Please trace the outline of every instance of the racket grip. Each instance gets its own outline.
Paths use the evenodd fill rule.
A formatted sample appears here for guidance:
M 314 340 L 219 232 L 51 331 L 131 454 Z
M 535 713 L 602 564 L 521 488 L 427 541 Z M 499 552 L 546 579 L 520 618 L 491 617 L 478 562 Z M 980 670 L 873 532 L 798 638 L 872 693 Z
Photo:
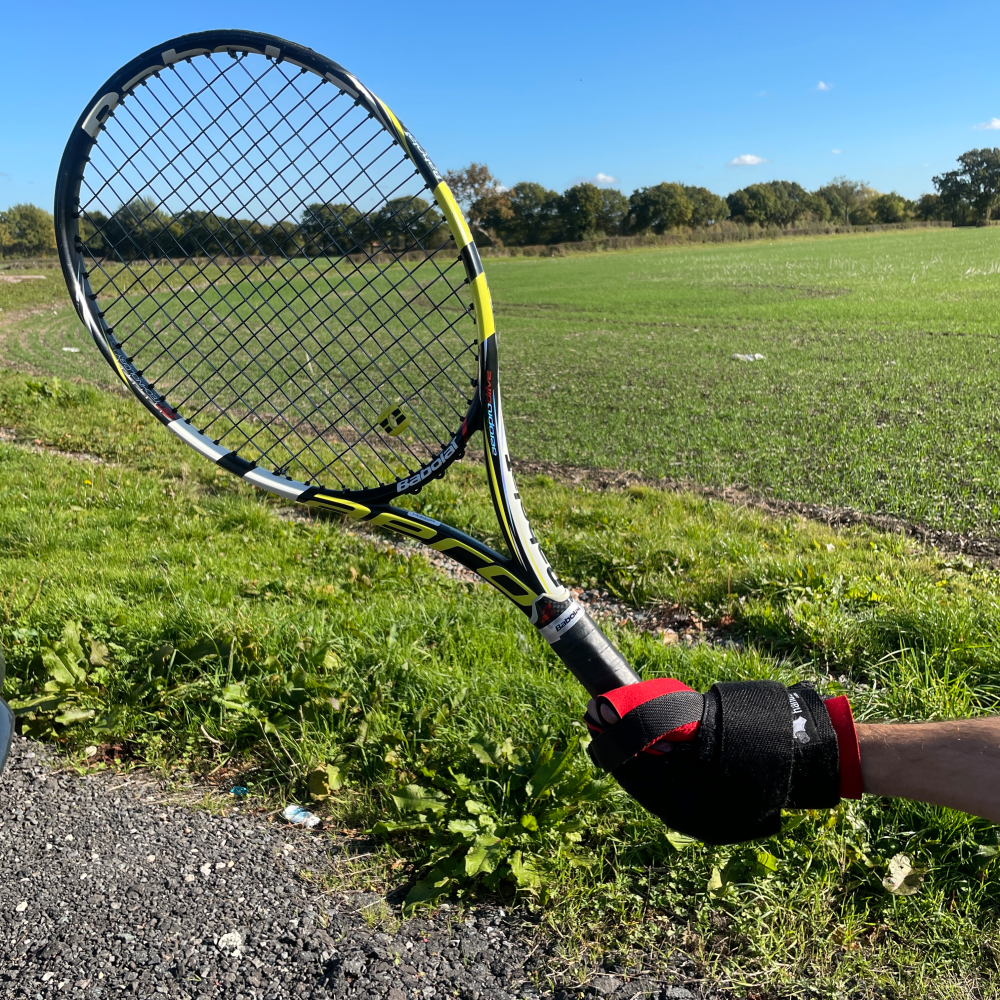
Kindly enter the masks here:
M 617 687 L 638 683 L 641 679 L 631 668 L 626 661 L 585 610 L 580 608 L 580 618 L 555 641 L 551 641 L 552 647 L 570 671 L 593 698 Z

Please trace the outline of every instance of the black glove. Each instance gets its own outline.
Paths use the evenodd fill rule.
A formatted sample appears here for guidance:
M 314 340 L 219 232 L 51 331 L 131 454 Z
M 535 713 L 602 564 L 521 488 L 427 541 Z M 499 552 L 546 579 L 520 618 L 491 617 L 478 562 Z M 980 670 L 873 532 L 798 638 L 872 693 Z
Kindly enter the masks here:
M 610 772 L 628 793 L 672 828 L 710 844 L 730 844 L 779 833 L 782 808 L 832 808 L 842 797 L 860 798 L 863 791 L 859 748 L 849 701 L 843 696 L 824 701 L 809 684 L 801 683 L 789 688 L 772 681 L 718 683 L 704 696 L 671 678 L 659 678 L 613 689 L 590 702 L 585 720 L 594 735 L 588 751 L 595 764 Z

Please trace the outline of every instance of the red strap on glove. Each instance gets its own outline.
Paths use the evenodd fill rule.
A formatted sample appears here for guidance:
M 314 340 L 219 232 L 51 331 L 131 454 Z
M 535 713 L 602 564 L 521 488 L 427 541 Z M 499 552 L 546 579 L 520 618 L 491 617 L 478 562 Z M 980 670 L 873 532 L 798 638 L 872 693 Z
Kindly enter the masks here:
M 840 696 L 823 701 L 837 737 L 840 771 L 840 794 L 842 798 L 860 799 L 864 791 L 859 742 L 851 708 L 847 696 Z

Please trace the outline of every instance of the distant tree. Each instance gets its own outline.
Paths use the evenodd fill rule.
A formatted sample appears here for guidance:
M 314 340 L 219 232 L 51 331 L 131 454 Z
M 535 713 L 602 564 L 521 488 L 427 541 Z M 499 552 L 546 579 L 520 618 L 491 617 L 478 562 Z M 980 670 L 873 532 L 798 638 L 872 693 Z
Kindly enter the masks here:
M 871 200 L 870 205 L 876 221 L 880 223 L 897 223 L 905 221 L 909 216 L 906 201 L 902 196 L 895 192 L 877 195 Z
M 81 212 L 78 224 L 80 235 L 90 254 L 96 257 L 103 257 L 105 253 L 104 228 L 107 224 L 108 220 L 104 213 L 94 208 Z
M 519 182 L 508 191 L 495 195 L 488 195 L 481 204 L 474 204 L 473 211 L 482 221 L 483 226 L 496 234 L 503 243 L 514 245 L 534 245 L 554 242 L 560 238 L 562 230 L 562 221 L 559 215 L 560 195 L 534 182 Z
M 978 222 L 989 223 L 992 213 L 1000 201 L 1000 148 L 971 149 L 957 158 L 961 168 L 935 177 L 933 182 L 942 200 L 948 206 L 954 222 L 958 216 L 967 217 L 969 208 Z
M 595 238 L 600 227 L 599 221 L 604 205 L 602 190 L 593 183 L 581 183 L 566 190 L 558 201 L 558 212 L 562 226 L 559 239 L 575 241 Z
M 348 203 L 314 203 L 306 206 L 301 215 L 302 249 L 308 256 L 340 256 L 363 251 L 366 240 L 370 243 L 374 235 L 371 228 L 358 210 Z
M 631 232 L 640 233 L 651 231 L 660 235 L 670 229 L 690 225 L 694 207 L 683 186 L 677 183 L 665 183 L 654 186 L 638 189 L 629 198 L 628 226 Z
M 502 186 L 492 174 L 487 165 L 473 162 L 465 167 L 447 172 L 444 178 L 459 204 L 467 211 L 476 202 L 488 195 L 502 190 Z
M 41 256 L 54 253 L 56 248 L 53 218 L 47 211 L 31 204 L 15 204 L 0 214 L 0 256 L 20 257 Z
M 597 233 L 609 236 L 621 234 L 626 231 L 629 202 L 622 192 L 616 189 L 605 188 L 601 190 L 601 206 L 597 220 Z
M 777 213 L 777 194 L 771 186 L 766 184 L 754 184 L 730 193 L 726 198 L 731 218 L 750 224 L 754 223 L 765 225 L 773 221 Z
M 816 199 L 796 182 L 776 180 L 751 185 L 730 194 L 726 199 L 732 218 L 761 225 L 787 226 L 815 213 Z
M 826 201 L 830 208 L 832 221 L 848 225 L 864 225 L 873 222 L 875 218 L 874 213 L 869 209 L 868 202 L 879 193 L 865 182 L 851 180 L 844 176 L 838 176 L 815 192 L 815 195 Z
M 684 192 L 692 206 L 690 221 L 691 226 L 701 227 L 710 226 L 729 217 L 730 211 L 726 200 L 705 188 L 696 186 L 684 186 Z
M 943 218 L 942 211 L 942 207 L 940 195 L 932 193 L 923 193 L 915 204 L 913 211 L 914 216 L 918 219 L 925 221 L 938 220 Z
M 445 179 L 460 205 L 465 211 L 474 235 L 478 239 L 485 239 L 487 243 L 502 241 L 497 231 L 485 221 L 488 217 L 500 222 L 510 221 L 513 215 L 510 209 L 508 191 L 492 174 L 487 165 L 474 162 L 459 170 L 447 171 Z
M 437 247 L 450 237 L 450 232 L 443 222 L 443 216 L 422 197 L 403 196 L 388 201 L 377 211 L 367 218 L 372 242 L 377 240 L 399 252 Z
M 119 260 L 178 256 L 184 254 L 185 227 L 157 205 L 152 197 L 144 199 L 135 198 L 116 209 L 103 228 L 105 253 Z M 206 252 L 221 252 L 232 240 L 232 233 L 221 220 L 214 220 L 211 228 L 207 228 L 204 236 Z M 221 232 L 223 239 L 213 241 L 213 235 Z

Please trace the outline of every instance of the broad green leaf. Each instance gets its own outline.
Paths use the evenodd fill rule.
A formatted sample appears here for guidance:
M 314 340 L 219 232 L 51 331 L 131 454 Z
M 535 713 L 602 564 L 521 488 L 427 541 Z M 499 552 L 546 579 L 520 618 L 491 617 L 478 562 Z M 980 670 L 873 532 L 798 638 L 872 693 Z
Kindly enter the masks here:
M 234 682 L 227 685 L 223 690 L 221 696 L 217 696 L 213 699 L 227 710 L 235 712 L 246 712 L 252 714 L 257 710 L 251 705 L 247 696 L 245 682 Z
M 541 878 L 530 862 L 523 859 L 522 852 L 518 850 L 511 855 L 509 862 L 511 871 L 519 887 L 526 889 L 533 890 L 541 886 Z
M 55 718 L 56 722 L 63 725 L 68 725 L 89 720 L 95 717 L 95 712 L 93 709 L 71 708 Z
M 475 757 L 484 765 L 495 766 L 495 761 L 481 744 L 477 743 L 471 743 L 470 749 Z
M 699 843 L 696 839 L 674 831 L 668 831 L 665 836 L 667 840 L 674 849 L 678 851 L 684 850 L 694 844 Z
M 81 625 L 78 621 L 67 621 L 64 625 L 60 643 L 56 646 L 61 645 L 68 656 L 75 664 L 85 660 L 85 655 L 80 641 Z
M 50 678 L 59 685 L 65 688 L 71 688 L 86 681 L 86 673 L 72 657 L 73 656 L 65 651 L 47 647 L 42 647 L 41 654 L 43 664 Z
M 471 835 L 475 835 L 479 833 L 479 828 L 478 824 L 470 820 L 452 819 L 447 823 L 447 828 L 449 832 Z
M 721 870 L 717 867 L 713 867 L 711 876 L 707 883 L 706 889 L 710 895 L 716 895 L 722 893 L 726 887 Z
M 762 850 L 756 853 L 756 860 L 758 865 L 768 873 L 776 872 L 778 867 L 778 860 L 774 855 Z
M 534 815 L 526 814 L 521 817 L 520 823 L 522 827 L 533 832 L 537 832 L 539 827 L 538 821 Z
M 16 715 L 21 715 L 38 709 L 47 710 L 54 710 L 62 703 L 63 697 L 52 697 L 48 695 L 44 695 L 26 699 L 10 699 L 9 705 Z
M 433 904 L 446 895 L 452 882 L 451 878 L 435 868 L 426 878 L 415 883 L 408 893 L 404 901 L 404 912 L 411 911 L 416 906 L 422 904 Z
M 446 805 L 440 792 L 433 789 L 427 789 L 417 785 L 408 785 L 391 795 L 394 802 L 400 810 L 409 811 L 442 813 L 445 809 Z
M 430 824 L 417 822 L 397 821 L 380 821 L 372 827 L 371 833 L 378 835 L 382 835 L 400 831 L 433 833 L 432 828 Z
M 472 799 L 468 799 L 465 803 L 466 810 L 473 815 L 478 815 L 486 813 L 490 811 L 490 808 L 482 803 Z
M 90 647 L 89 661 L 92 666 L 99 667 L 106 666 L 110 659 L 110 651 L 107 645 L 97 640 L 91 640 Z
M 501 860 L 500 839 L 495 837 L 484 836 L 477 839 L 476 843 L 469 849 L 464 859 L 465 875 L 487 874 L 495 870 Z
M 328 764 L 311 770 L 308 774 L 308 784 L 311 797 L 318 801 L 325 799 L 334 791 L 342 787 L 343 779 L 338 766 Z

